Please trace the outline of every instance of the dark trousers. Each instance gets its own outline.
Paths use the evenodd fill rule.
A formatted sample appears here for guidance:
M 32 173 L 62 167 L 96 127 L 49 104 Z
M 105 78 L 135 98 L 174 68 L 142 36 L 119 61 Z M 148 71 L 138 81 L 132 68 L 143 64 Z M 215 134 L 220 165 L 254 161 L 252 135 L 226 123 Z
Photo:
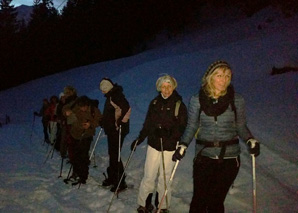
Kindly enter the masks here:
M 43 126 L 44 140 L 48 140 L 49 139 L 48 130 L 48 122 L 42 122 Z
M 108 178 L 111 183 L 115 186 L 117 186 L 122 175 L 124 171 L 123 163 L 122 162 L 121 157 L 119 163 L 118 161 L 118 155 L 120 154 L 119 151 L 119 132 L 117 131 L 114 132 L 107 135 L 108 143 L 109 163 L 108 174 Z M 122 147 L 124 139 L 126 135 L 127 134 L 122 134 L 121 138 L 120 147 L 120 152 Z
M 89 138 L 84 138 L 80 140 L 74 140 L 74 151 L 73 168 L 73 172 L 77 174 L 81 180 L 87 180 L 89 172 L 89 163 L 90 165 L 89 156 L 89 151 L 91 143 L 93 138 L 91 137 L 87 137 Z
M 239 171 L 240 163 L 240 157 L 236 158 L 229 159 L 225 159 L 222 161 L 211 159 L 207 157 L 202 156 L 198 156 L 194 162 L 193 171 L 194 190 L 189 213 L 224 213 L 224 201 L 231 185 L 232 185 Z

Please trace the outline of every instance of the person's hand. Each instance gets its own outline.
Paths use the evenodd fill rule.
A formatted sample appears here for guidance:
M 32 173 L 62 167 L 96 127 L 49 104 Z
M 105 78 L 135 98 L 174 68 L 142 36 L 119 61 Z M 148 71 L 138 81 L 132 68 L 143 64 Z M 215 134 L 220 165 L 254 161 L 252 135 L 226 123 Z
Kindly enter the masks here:
M 34 114 L 34 116 L 38 116 L 38 112 L 35 111 Z
M 89 121 L 88 121 L 84 123 L 82 123 L 83 130 L 84 128 L 85 130 L 88 129 L 91 125 Z
M 135 150 L 137 145 L 141 144 L 143 141 L 144 140 L 142 140 L 138 138 L 139 139 L 134 140 L 131 145 L 131 151 Z
M 255 139 L 248 139 L 246 143 L 248 148 L 248 152 L 252 155 L 254 155 L 256 158 L 260 153 L 260 146 L 259 142 Z
M 120 127 L 123 123 L 119 118 L 116 123 L 117 123 L 117 127 Z
M 172 159 L 175 163 L 178 159 L 179 162 L 185 155 L 185 152 L 187 151 L 185 151 L 187 148 L 188 147 L 182 144 L 180 144 L 176 150 L 172 157 Z

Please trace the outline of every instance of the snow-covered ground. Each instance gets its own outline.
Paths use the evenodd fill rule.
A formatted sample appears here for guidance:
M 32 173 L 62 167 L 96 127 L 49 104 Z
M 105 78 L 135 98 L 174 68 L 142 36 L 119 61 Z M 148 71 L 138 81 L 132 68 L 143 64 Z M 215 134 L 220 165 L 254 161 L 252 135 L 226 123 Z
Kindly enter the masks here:
M 211 19 L 198 31 L 184 34 L 162 45 L 156 45 L 146 52 L 130 57 L 81 67 L 40 79 L 0 92 L 0 121 L 3 122 L 6 113 L 11 117 L 11 123 L 0 128 L 0 212 L 106 212 L 113 196 L 109 190 L 97 187 L 104 178 L 103 174 L 108 164 L 107 144 L 106 136 L 102 136 L 95 151 L 96 156 L 95 160 L 97 167 L 94 167 L 94 159 L 90 166 L 90 175 L 86 185 L 82 185 L 80 189 L 64 184 L 63 180 L 67 175 L 69 164 L 64 165 L 62 178 L 58 178 L 61 160 L 59 154 L 55 152 L 53 158 L 44 163 L 47 153 L 51 147 L 43 144 L 43 136 L 40 118 L 33 121 L 33 112 L 40 109 L 43 98 L 58 95 L 66 85 L 73 85 L 77 90 L 79 95 L 85 95 L 99 100 L 101 111 L 105 100 L 98 88 L 101 77 L 108 77 L 122 86 L 132 108 L 131 125 L 131 133 L 126 137 L 122 153 L 124 164 L 130 155 L 130 145 L 141 129 L 150 100 L 156 95 L 155 82 L 162 72 L 173 75 L 178 81 L 178 90 L 187 105 L 192 94 L 198 92 L 200 79 L 210 63 L 218 59 L 224 59 L 230 63 L 234 72 L 233 83 L 237 91 L 245 97 L 246 101 L 248 125 L 255 136 L 261 143 L 261 155 L 256 159 L 258 212 L 279 213 L 298 212 L 298 72 L 291 72 L 280 75 L 270 75 L 272 67 L 298 66 L 298 15 L 285 19 L 276 9 L 268 8 L 249 18 L 235 18 L 225 15 L 226 19 Z M 241 157 L 241 169 L 233 187 L 230 191 L 225 202 L 226 212 L 252 212 L 252 183 L 251 160 L 244 145 Z M 134 188 L 127 190 L 114 199 L 110 212 L 136 212 L 138 188 L 143 174 L 146 146 L 145 142 L 137 148 L 127 169 L 127 184 L 134 184 Z M 173 181 L 172 213 L 187 213 L 192 195 L 192 160 L 194 156 L 194 143 L 192 143 L 184 159 L 180 162 Z

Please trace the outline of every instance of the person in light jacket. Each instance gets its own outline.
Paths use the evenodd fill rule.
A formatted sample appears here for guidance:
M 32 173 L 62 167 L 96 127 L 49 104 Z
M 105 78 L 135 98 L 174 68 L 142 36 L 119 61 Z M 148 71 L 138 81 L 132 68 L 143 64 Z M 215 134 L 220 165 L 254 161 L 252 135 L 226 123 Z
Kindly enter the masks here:
M 186 129 L 181 139 L 180 147 L 173 156 L 173 161 L 181 160 L 185 153 L 180 153 L 181 149 L 185 150 L 195 136 L 196 140 L 196 149 L 193 167 L 193 178 L 194 190 L 189 212 L 194 213 L 220 213 L 224 212 L 224 201 L 230 187 L 234 181 L 238 173 L 240 165 L 240 151 L 239 138 L 246 143 L 250 154 L 258 156 L 260 152 L 260 147 L 259 143 L 253 136 L 248 128 L 246 123 L 245 104 L 243 97 L 239 94 L 235 92 L 231 83 L 232 73 L 232 69 L 228 63 L 220 60 L 215 62 L 210 65 L 202 79 L 202 84 L 199 93 L 193 95 L 190 101 L 188 109 L 188 121 Z

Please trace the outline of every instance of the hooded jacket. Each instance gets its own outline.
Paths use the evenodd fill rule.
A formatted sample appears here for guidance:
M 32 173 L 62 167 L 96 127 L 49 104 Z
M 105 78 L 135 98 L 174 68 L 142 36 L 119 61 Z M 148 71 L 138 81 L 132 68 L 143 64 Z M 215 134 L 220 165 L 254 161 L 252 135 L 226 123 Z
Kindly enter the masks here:
M 106 99 L 103 112 L 103 127 L 106 134 L 116 133 L 114 132 L 118 131 L 119 127 L 118 125 L 121 124 L 121 130 L 122 134 L 128 134 L 129 132 L 129 121 L 131 109 L 129 103 L 125 97 L 123 93 L 123 89 L 120 85 L 114 84 L 113 88 L 107 93 L 105 95 Z

